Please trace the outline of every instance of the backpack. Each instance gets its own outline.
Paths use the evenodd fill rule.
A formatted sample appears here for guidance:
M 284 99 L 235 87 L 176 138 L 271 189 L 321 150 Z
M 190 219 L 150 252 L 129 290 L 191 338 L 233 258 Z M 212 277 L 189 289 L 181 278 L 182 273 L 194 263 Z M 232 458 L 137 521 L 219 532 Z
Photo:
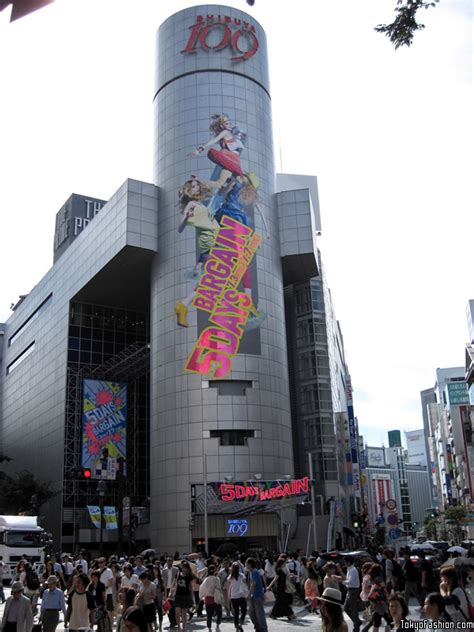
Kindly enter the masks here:
M 465 590 L 464 588 L 461 588 L 465 596 L 467 604 L 468 610 L 468 621 L 472 623 L 473 621 L 474 623 L 474 605 L 471 604 L 469 596 Z
M 403 579 L 403 572 L 402 568 L 398 562 L 393 557 L 391 561 L 392 561 L 393 568 L 392 572 L 394 577 L 399 580 Z
M 26 585 L 29 590 L 37 590 L 40 588 L 40 584 L 38 576 L 36 572 L 34 571 L 29 571 L 26 575 Z
M 419 582 L 421 578 L 421 574 L 414 562 L 411 559 L 406 562 L 404 571 L 404 575 L 407 582 Z

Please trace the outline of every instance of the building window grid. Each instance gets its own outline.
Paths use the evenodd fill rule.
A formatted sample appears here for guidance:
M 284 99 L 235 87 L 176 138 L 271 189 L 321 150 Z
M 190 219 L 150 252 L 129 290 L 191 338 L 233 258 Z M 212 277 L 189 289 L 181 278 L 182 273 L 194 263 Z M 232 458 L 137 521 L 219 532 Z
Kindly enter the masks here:
M 10 375 L 28 356 L 32 354 L 35 348 L 35 340 L 30 345 L 23 350 L 6 368 L 6 375 Z
M 137 342 L 146 344 L 148 340 L 148 326 L 145 314 L 138 312 L 115 308 L 104 307 L 87 304 L 71 303 L 68 354 L 68 361 L 71 366 L 78 366 L 84 364 L 100 365 L 121 351 L 126 347 Z
M 13 334 L 9 339 L 8 344 L 9 347 L 14 344 L 14 343 L 29 327 L 39 316 L 51 303 L 53 294 L 51 292 L 47 297 L 30 315 L 20 326 Z

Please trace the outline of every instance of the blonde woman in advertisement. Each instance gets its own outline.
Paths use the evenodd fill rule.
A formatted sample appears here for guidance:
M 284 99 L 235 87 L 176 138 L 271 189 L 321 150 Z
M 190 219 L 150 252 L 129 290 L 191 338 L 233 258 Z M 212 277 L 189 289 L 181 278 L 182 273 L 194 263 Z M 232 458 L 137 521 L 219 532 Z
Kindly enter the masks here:
M 179 190 L 179 206 L 181 210 L 181 220 L 177 232 L 182 233 L 188 225 L 196 229 L 198 249 L 197 261 L 193 270 L 193 278 L 198 279 L 205 263 L 209 257 L 210 251 L 214 244 L 219 227 L 218 223 L 211 215 L 208 207 L 204 205 L 204 201 L 210 197 L 212 190 L 210 182 L 202 182 L 193 175 Z M 184 299 L 178 302 L 175 307 L 175 312 L 177 319 L 177 324 L 182 327 L 189 327 L 187 316 L 191 302 L 195 294 L 194 290 Z

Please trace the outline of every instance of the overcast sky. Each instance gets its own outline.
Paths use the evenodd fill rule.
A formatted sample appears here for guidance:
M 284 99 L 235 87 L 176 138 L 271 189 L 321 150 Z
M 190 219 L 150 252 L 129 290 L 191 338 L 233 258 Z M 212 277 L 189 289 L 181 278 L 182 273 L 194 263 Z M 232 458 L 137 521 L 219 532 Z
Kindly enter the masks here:
M 242 0 L 230 0 L 227 4 L 253 14 L 267 32 L 269 46 L 276 162 L 285 172 L 318 175 L 323 232 L 319 242 L 337 315 L 340 320 L 353 384 L 355 409 L 362 430 L 371 445 L 382 444 L 388 429 L 414 429 L 422 425 L 419 391 L 434 385 L 436 367 L 462 366 L 468 334 L 464 307 L 474 295 L 472 266 L 473 246 L 473 164 L 472 3 L 468 0 L 446 0 L 420 15 L 427 28 L 416 35 L 413 47 L 395 51 L 387 38 L 373 32 L 374 25 L 392 20 L 396 0 L 257 0 L 252 9 Z M 159 24 L 174 12 L 197 3 L 181 0 L 57 0 L 55 4 L 10 25 L 7 10 L 0 14 L 0 206 L 0 322 L 8 319 L 10 304 L 33 287 L 52 264 L 54 216 L 72 192 L 108 199 L 127 177 L 152 182 L 154 39 Z

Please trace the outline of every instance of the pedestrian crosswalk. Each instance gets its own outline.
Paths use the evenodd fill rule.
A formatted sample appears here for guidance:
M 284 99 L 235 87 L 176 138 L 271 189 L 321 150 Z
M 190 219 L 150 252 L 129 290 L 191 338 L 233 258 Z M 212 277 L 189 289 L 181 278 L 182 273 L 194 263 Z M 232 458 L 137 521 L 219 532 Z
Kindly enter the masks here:
M 285 619 L 274 620 L 269 617 L 271 606 L 265 608 L 269 632 L 279 632 L 295 630 L 307 630 L 313 632 L 322 632 L 322 627 L 320 615 L 309 614 L 304 606 L 294 607 L 294 611 L 296 615 L 295 621 L 289 621 Z M 189 632 L 204 632 L 206 629 L 206 621 L 205 617 L 194 618 L 188 624 L 188 628 Z M 416 620 L 420 618 L 419 605 L 413 598 L 410 603 L 410 611 L 409 618 Z M 224 619 L 220 626 L 220 632 L 235 632 L 235 630 L 232 619 Z M 171 628 L 166 616 L 162 627 L 164 632 L 176 632 L 177 628 Z M 59 623 L 56 632 L 65 632 L 64 624 L 61 612 Z M 253 626 L 247 617 L 247 622 L 243 629 L 252 632 Z M 349 632 L 352 632 L 352 623 L 346 614 L 346 620 L 349 628 Z M 5 586 L 5 598 L 10 597 L 10 589 Z M 3 615 L 4 604 L 0 604 L 0 622 Z

